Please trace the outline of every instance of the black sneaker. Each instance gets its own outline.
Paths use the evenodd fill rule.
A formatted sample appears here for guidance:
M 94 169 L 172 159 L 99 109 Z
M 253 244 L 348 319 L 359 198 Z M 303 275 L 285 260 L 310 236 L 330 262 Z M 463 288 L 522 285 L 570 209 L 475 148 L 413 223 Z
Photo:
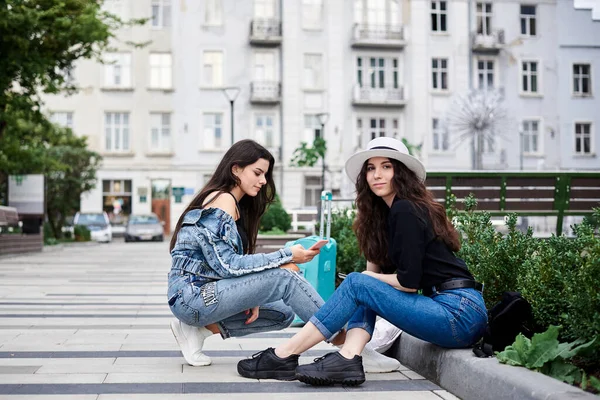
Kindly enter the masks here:
M 362 363 L 362 357 L 357 355 L 352 359 L 348 359 L 344 357 L 338 352 L 331 352 L 322 357 L 315 359 L 313 363 L 299 366 L 296 370 L 296 378 L 302 382 L 315 386 L 319 386 L 332 385 L 338 383 L 343 385 L 354 386 L 362 384 L 365 380 L 365 376 Z
M 273 348 L 269 348 L 253 355 L 251 359 L 247 359 L 239 361 L 237 366 L 238 374 L 246 378 L 259 379 L 273 379 L 290 381 L 295 379 L 295 374 L 298 361 L 299 355 L 291 355 L 285 358 L 281 358 L 276 355 Z

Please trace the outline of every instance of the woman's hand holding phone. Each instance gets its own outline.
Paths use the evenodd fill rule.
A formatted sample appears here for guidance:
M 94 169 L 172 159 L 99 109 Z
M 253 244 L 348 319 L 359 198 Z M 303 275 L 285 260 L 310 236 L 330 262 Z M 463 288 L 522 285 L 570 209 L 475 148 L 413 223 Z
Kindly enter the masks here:
M 305 249 L 302 245 L 298 244 L 290 247 L 292 254 L 292 262 L 298 264 L 302 264 L 310 261 L 319 253 L 319 249 Z

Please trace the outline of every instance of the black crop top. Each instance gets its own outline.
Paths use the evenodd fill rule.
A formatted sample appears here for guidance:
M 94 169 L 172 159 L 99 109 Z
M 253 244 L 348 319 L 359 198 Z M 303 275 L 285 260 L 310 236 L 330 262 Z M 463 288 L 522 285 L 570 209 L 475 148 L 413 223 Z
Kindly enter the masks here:
M 248 236 L 243 223 L 241 210 L 240 209 L 238 201 L 232 193 L 228 192 L 234 199 L 236 206 L 239 218 L 235 221 L 238 232 L 241 238 L 243 249 L 243 253 L 247 255 L 249 245 Z

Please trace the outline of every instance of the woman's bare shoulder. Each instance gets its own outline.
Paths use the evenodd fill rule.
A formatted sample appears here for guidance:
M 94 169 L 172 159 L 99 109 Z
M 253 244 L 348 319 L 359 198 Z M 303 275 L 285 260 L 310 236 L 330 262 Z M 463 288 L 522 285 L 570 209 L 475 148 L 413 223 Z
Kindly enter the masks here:
M 230 193 L 226 192 L 216 192 L 216 191 L 209 194 L 206 199 L 204 203 L 204 208 L 208 207 L 221 209 L 230 215 L 236 221 L 238 217 L 237 207 L 234 197 Z

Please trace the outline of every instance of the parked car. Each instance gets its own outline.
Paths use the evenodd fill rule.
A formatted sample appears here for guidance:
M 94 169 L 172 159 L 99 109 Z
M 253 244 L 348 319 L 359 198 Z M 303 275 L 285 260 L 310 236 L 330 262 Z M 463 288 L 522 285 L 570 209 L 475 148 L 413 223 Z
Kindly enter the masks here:
M 130 215 L 125 234 L 125 242 L 140 241 L 163 241 L 164 239 L 163 230 L 164 222 L 160 221 L 155 214 L 151 213 L 152 214 L 134 214 Z
M 106 212 L 77 212 L 73 221 L 73 226 L 81 225 L 86 227 L 90 231 L 92 240 L 100 242 L 112 242 L 112 230 L 108 216 Z

